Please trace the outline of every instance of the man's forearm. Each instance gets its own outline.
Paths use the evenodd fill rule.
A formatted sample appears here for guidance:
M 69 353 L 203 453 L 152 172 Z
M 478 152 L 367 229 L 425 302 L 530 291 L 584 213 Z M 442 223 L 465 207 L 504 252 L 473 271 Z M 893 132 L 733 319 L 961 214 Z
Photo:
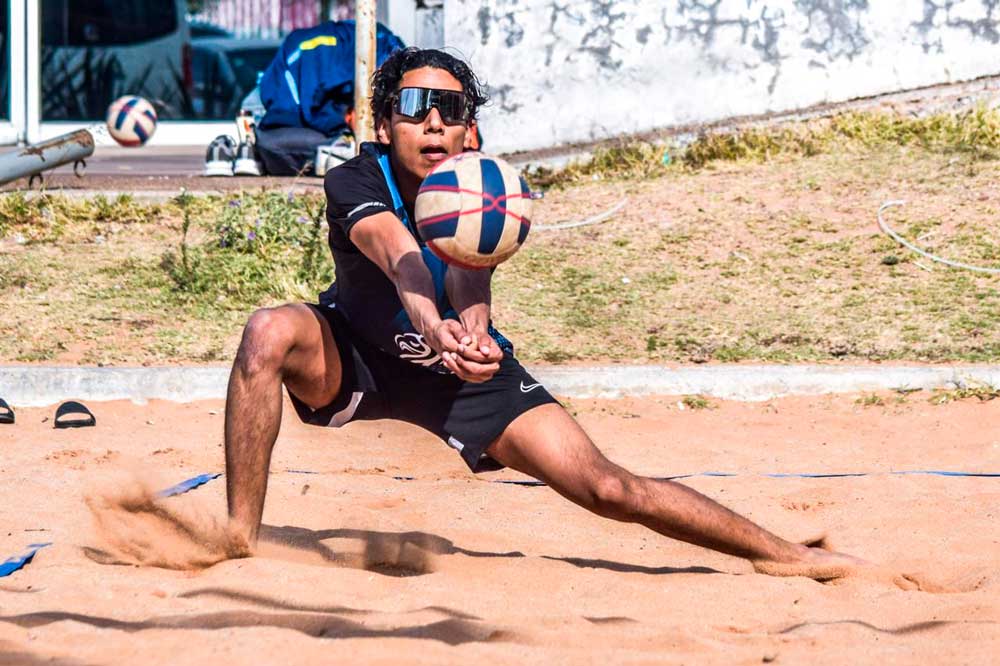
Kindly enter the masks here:
M 490 283 L 491 275 L 489 270 L 481 270 L 473 271 L 455 268 L 449 270 L 446 279 L 446 288 L 451 304 L 459 316 L 461 322 L 466 330 L 476 333 L 486 333 L 490 319 L 491 298 Z
M 419 254 L 409 252 L 398 260 L 390 277 L 394 284 L 403 306 L 416 330 L 427 339 L 431 339 L 430 333 L 441 321 L 436 302 L 434 284 L 430 273 Z
M 461 310 L 457 310 L 461 322 L 464 328 L 472 333 L 485 334 L 488 328 L 490 317 L 490 309 L 488 305 L 480 303 L 475 305 L 469 306 Z

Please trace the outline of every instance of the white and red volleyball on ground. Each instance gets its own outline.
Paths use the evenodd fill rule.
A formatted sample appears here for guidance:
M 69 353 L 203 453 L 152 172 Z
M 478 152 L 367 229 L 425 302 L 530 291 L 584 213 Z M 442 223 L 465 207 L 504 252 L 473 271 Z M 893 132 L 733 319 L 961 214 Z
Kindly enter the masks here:
M 415 202 L 415 216 L 418 233 L 432 251 L 445 262 L 465 268 L 479 269 L 495 266 L 512 256 L 522 245 L 530 228 L 531 194 L 527 184 L 513 167 L 503 160 L 476 152 L 467 152 L 453 156 L 441 163 L 424 179 Z
M 146 99 L 137 96 L 127 95 L 117 99 L 109 106 L 107 114 L 107 125 L 110 135 L 121 145 L 131 147 L 140 146 L 146 143 L 156 130 L 158 120 L 156 112 L 152 105 Z

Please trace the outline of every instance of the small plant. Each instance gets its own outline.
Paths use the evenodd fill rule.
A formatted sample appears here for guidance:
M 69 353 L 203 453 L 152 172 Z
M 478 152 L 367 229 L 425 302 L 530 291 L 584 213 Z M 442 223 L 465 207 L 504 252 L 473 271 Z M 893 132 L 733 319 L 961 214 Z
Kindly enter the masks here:
M 912 394 L 922 391 L 922 388 L 900 387 L 896 387 L 892 389 L 896 394 L 895 401 L 896 404 L 903 404 L 907 403 L 909 396 Z
M 975 398 L 982 402 L 990 401 L 1000 396 L 1000 388 L 995 387 L 988 385 L 977 385 L 971 386 L 960 387 L 953 389 L 936 389 L 929 400 L 930 403 L 936 405 L 942 405 L 971 398 Z
M 162 256 L 161 265 L 173 282 L 177 291 L 206 305 L 228 301 L 230 307 L 245 307 L 259 304 L 269 299 L 304 299 L 314 297 L 317 287 L 332 280 L 332 264 L 322 250 L 324 204 L 317 197 L 289 196 L 279 192 L 262 192 L 215 199 L 210 207 L 199 213 L 198 219 L 214 221 L 203 223 L 204 240 L 193 246 L 189 243 L 189 231 L 196 220 L 192 215 L 193 200 L 182 194 L 173 201 L 182 214 L 181 241 L 178 251 L 169 251 Z
M 574 162 L 561 169 L 552 169 L 545 167 L 537 167 L 524 173 L 527 181 L 534 187 L 555 187 L 560 188 L 576 183 L 610 179 L 648 179 L 664 174 L 670 167 L 670 160 L 664 161 L 665 151 L 670 150 L 662 145 L 636 140 L 623 140 L 614 144 L 597 148 L 589 160 L 581 162 Z
M 174 200 L 174 204 L 181 210 L 182 216 L 182 234 L 180 246 L 181 256 L 181 274 L 177 277 L 179 285 L 183 288 L 191 283 L 192 273 L 188 249 L 188 235 L 192 220 L 191 206 L 192 198 L 183 188 L 181 192 Z
M 132 195 L 123 193 L 113 199 L 109 199 L 100 194 L 94 197 L 89 211 L 85 215 L 96 223 L 112 223 L 125 224 L 142 222 L 160 213 L 160 208 L 157 204 L 146 205 L 138 203 Z
M 15 228 L 29 224 L 35 219 L 35 210 L 23 192 L 17 191 L 0 196 L 0 238 L 7 237 Z
M 685 407 L 693 410 L 714 409 L 715 405 L 702 395 L 698 394 L 686 395 L 682 397 L 681 404 Z
M 319 264 L 319 259 L 324 249 L 322 241 L 322 225 L 325 214 L 325 203 L 319 203 L 312 205 L 306 203 L 308 217 L 311 221 L 311 227 L 306 242 L 299 274 L 300 280 L 311 280 L 317 278 L 316 271 Z
M 870 393 L 864 393 L 855 400 L 855 404 L 859 405 L 863 407 L 884 406 L 884 399 L 876 393 L 872 392 Z
M 762 128 L 752 127 L 735 132 L 723 133 L 709 132 L 703 134 L 685 148 L 682 160 L 684 164 L 691 168 L 701 168 L 713 161 L 724 160 L 728 161 L 749 160 L 763 161 L 781 154 L 814 155 L 826 150 L 831 137 L 817 132 L 807 125 L 790 125 L 776 128 Z
M 918 118 L 883 112 L 848 112 L 806 123 L 782 125 L 774 127 L 752 127 L 730 132 L 705 132 L 685 148 L 683 163 L 692 168 L 701 168 L 714 161 L 754 160 L 764 161 L 782 154 L 808 156 L 828 152 L 833 148 L 842 149 L 852 143 L 867 148 L 889 145 L 903 145 L 917 144 L 926 149 L 944 153 L 954 152 L 967 153 L 976 159 L 994 159 L 1000 151 L 1000 110 L 980 106 L 961 113 L 941 113 Z
M 0 194 L 0 239 L 15 232 L 21 234 L 27 241 L 35 243 L 47 243 L 56 241 L 68 234 L 90 237 L 95 231 L 102 232 L 110 225 L 127 224 L 156 221 L 164 212 L 159 204 L 138 202 L 131 195 L 123 194 L 111 199 L 99 194 L 91 199 L 71 198 L 42 191 L 29 197 L 25 192 L 15 191 L 10 193 Z

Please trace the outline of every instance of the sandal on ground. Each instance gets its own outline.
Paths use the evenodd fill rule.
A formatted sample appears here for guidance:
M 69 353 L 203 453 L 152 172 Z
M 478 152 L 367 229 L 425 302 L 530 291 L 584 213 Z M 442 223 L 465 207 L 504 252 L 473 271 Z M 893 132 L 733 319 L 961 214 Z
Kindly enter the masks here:
M 0 398 L 0 424 L 15 424 L 15 415 L 13 410 L 6 401 Z
M 55 414 L 54 425 L 55 428 L 69 428 L 88 427 L 96 425 L 96 420 L 94 416 L 86 406 L 79 402 L 75 401 L 68 401 L 61 404 L 57 409 Z M 64 417 L 75 416 L 79 418 L 64 418 Z

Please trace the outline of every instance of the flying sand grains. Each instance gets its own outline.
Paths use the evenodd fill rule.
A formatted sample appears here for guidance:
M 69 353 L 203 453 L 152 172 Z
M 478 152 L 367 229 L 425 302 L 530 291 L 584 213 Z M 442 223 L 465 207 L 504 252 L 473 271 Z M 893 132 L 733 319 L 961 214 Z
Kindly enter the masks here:
M 110 488 L 89 492 L 84 499 L 94 519 L 94 545 L 84 549 L 87 556 L 100 563 L 150 566 L 182 570 L 194 570 L 209 567 L 223 560 L 251 556 L 251 550 L 246 543 L 229 534 L 223 521 L 192 501 L 160 497 L 149 482 L 136 475 L 132 475 Z

